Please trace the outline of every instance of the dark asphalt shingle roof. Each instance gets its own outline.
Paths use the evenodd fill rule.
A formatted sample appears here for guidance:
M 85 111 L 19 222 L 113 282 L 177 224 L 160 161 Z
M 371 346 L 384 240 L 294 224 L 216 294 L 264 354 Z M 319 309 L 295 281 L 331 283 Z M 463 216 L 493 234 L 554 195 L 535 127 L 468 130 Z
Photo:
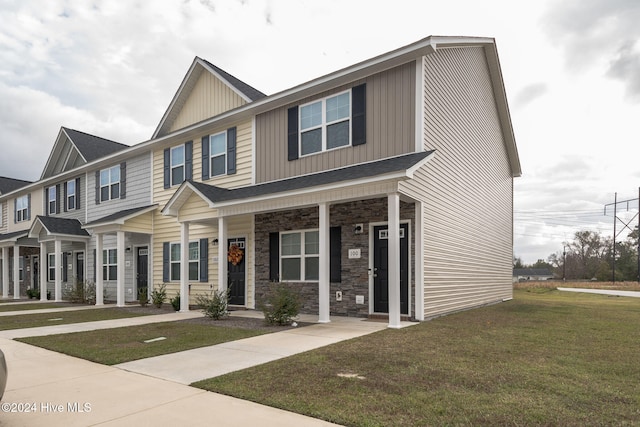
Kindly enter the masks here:
M 246 96 L 253 101 L 266 97 L 267 95 L 256 89 L 251 86 L 228 73 L 204 59 L 200 58 L 206 64 L 213 69 L 232 85 Z
M 5 194 L 13 191 L 32 183 L 32 182 L 24 180 L 17 179 L 5 177 L 0 177 L 0 194 Z
M 150 205 L 134 208 L 132 208 L 120 211 L 90 222 L 84 225 L 84 228 L 87 228 L 95 224 L 101 224 L 107 222 L 111 222 L 123 218 L 152 207 L 158 206 L 154 204 L 155 205 Z
M 405 170 L 409 169 L 432 154 L 433 151 L 409 154 L 377 161 L 350 166 L 338 169 L 261 184 L 234 189 L 226 189 L 194 181 L 189 181 L 193 186 L 212 202 L 221 202 L 269 195 L 287 191 L 297 190 L 357 179 L 367 178 Z
M 21 230 L 23 231 L 12 232 L 10 233 L 0 234 L 0 241 L 8 241 L 13 240 L 17 237 L 26 237 L 28 234 L 28 230 Z
M 90 162 L 130 147 L 129 146 L 113 141 L 68 128 L 62 127 L 87 162 Z
M 72 235 L 84 237 L 89 237 L 90 235 L 86 230 L 82 229 L 82 225 L 78 219 L 72 219 L 38 215 L 35 219 L 40 221 L 50 234 Z

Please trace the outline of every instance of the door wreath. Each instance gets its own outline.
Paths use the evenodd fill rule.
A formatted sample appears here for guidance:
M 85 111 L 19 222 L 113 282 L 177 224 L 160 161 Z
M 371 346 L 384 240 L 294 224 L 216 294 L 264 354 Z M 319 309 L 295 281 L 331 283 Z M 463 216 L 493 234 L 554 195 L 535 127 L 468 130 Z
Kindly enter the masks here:
M 229 247 L 228 254 L 228 262 L 230 262 L 235 266 L 239 264 L 242 261 L 244 253 L 243 250 L 237 245 L 233 244 Z

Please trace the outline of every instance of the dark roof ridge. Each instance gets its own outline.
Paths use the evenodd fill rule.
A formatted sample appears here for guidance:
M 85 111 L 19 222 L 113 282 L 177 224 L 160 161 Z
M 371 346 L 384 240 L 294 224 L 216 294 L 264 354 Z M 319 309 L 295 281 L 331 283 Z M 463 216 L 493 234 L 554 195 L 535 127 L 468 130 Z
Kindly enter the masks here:
M 262 98 L 266 97 L 267 95 L 257 89 L 237 78 L 229 73 L 218 67 L 209 61 L 203 58 L 197 56 L 195 57 L 199 59 L 214 70 L 214 71 L 220 75 L 237 89 L 240 91 L 252 101 L 255 101 Z

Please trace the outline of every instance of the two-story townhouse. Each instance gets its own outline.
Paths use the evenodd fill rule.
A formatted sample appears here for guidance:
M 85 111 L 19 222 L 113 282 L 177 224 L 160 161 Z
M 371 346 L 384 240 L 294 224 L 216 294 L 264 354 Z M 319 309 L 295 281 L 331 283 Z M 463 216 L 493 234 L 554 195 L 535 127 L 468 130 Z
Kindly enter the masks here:
M 192 241 L 189 223 L 211 220 L 211 234 L 217 242 L 217 287 L 224 290 L 236 277 L 238 261 L 244 259 L 254 267 L 252 280 L 245 283 L 258 305 L 276 281 L 296 289 L 304 298 L 303 312 L 318 313 L 320 322 L 329 322 L 331 314 L 362 316 L 389 316 L 389 327 L 398 327 L 403 316 L 421 320 L 511 298 L 512 216 L 513 179 L 521 173 L 495 42 L 491 38 L 431 37 L 287 90 L 258 100 L 206 120 L 206 125 L 221 131 L 225 125 L 246 117 L 252 121 L 253 159 L 252 184 L 233 188 L 206 181 L 186 180 L 161 209 L 164 216 L 173 216 L 181 225 L 180 243 Z M 237 233 L 232 224 L 247 220 L 245 249 L 237 245 Z M 182 265 L 181 293 L 188 291 L 188 279 Z M 181 261 L 189 255 L 183 249 Z
M 14 275 L 15 267 L 12 262 L 14 258 L 13 253 L 14 242 L 11 236 L 7 236 L 9 208 L 10 203 L 8 198 L 1 197 L 31 183 L 30 181 L 6 177 L 0 177 L 0 243 L 0 260 L 0 286 L 3 298 L 8 298 L 10 293 L 12 279 L 16 283 L 28 281 L 30 276 L 30 271 L 24 268 L 25 255 L 18 255 L 18 277 L 16 281 Z M 15 293 L 19 298 L 19 292 Z

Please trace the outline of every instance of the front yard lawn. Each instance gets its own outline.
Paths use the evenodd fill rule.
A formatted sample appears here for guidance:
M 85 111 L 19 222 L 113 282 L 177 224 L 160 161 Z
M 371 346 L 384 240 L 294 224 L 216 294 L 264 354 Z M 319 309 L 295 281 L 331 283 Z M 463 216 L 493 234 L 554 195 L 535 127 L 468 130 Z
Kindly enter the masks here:
M 57 308 L 70 307 L 70 304 L 59 304 L 55 303 L 39 302 L 34 302 L 30 303 L 12 304 L 7 303 L 0 306 L 0 312 L 21 311 L 26 310 L 49 309 Z
M 199 319 L 194 321 L 176 321 L 83 332 L 37 337 L 20 338 L 16 340 L 58 352 L 104 364 L 111 365 L 196 348 L 213 345 L 245 338 L 271 332 L 269 328 L 250 329 L 233 327 L 218 326 L 223 322 L 232 323 L 225 320 L 217 322 L 210 320 Z M 144 341 L 156 339 L 162 337 L 166 339 L 145 343 Z
M 569 293 L 544 289 L 539 291 L 517 290 L 512 301 L 451 315 L 400 330 L 387 330 L 234 373 L 192 384 L 199 387 L 349 426 L 480 425 L 640 425 L 640 299 Z
M 124 308 L 104 308 L 102 309 L 93 309 L 73 311 L 30 314 L 23 314 L 12 316 L 4 316 L 0 317 L 0 330 L 20 329 L 64 324 L 79 323 L 115 319 L 142 316 L 148 313 L 140 313 Z M 49 305 L 46 306 L 53 308 Z

